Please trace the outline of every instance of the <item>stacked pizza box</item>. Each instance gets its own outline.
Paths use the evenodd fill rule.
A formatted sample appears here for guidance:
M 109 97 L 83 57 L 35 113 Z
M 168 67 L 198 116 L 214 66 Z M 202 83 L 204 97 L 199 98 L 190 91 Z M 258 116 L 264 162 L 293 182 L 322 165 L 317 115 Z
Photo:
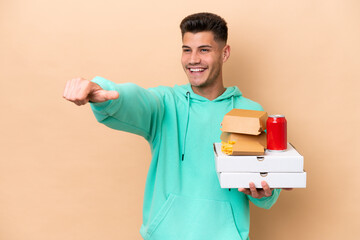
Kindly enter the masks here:
M 303 171 L 303 158 L 289 142 L 285 151 L 272 151 L 266 150 L 266 127 L 267 113 L 263 111 L 259 111 L 238 109 L 234 109 L 224 116 L 221 128 L 222 132 L 221 137 L 222 143 L 214 143 L 215 164 L 221 188 L 248 188 L 250 182 L 253 182 L 257 188 L 261 188 L 261 182 L 265 181 L 269 184 L 270 188 L 306 188 L 306 172 Z

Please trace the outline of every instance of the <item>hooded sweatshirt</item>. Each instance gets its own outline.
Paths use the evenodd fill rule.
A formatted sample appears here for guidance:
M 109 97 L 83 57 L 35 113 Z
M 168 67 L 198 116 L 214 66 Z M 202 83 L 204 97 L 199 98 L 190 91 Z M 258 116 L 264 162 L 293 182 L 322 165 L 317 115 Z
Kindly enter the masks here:
M 220 124 L 225 114 L 234 108 L 257 110 L 264 110 L 259 104 L 244 97 L 237 87 L 228 87 L 221 96 L 211 101 L 194 93 L 190 85 L 168 87 L 162 86 L 154 88 L 145 89 L 131 83 L 117 84 L 100 77 L 96 77 L 92 80 L 106 90 L 114 90 L 119 92 L 119 98 L 101 103 L 92 103 L 91 106 L 97 120 L 111 128 L 136 134 L 143 136 L 150 144 L 152 157 L 146 181 L 143 206 L 143 223 L 139 232 L 145 240 L 237 240 L 249 238 L 249 200 L 257 206 L 268 209 L 275 203 L 281 190 L 273 190 L 272 196 L 256 199 L 234 189 L 221 189 L 215 167 L 213 148 L 213 143 L 220 142 Z

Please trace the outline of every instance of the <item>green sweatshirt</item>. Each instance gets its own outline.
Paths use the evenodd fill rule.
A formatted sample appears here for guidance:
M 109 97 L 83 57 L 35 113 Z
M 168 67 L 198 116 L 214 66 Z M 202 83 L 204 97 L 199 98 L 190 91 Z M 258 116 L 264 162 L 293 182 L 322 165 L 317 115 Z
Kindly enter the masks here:
M 221 188 L 216 174 L 213 147 L 213 142 L 220 142 L 220 124 L 225 114 L 234 108 L 257 110 L 263 110 L 259 104 L 243 97 L 241 93 L 237 87 L 230 87 L 220 96 L 212 101 L 194 93 L 190 85 L 167 87 L 162 86 L 149 89 L 144 89 L 132 83 L 116 84 L 98 76 L 92 80 L 106 90 L 117 90 L 120 98 L 101 103 L 92 103 L 91 106 L 97 120 L 111 128 L 136 134 L 143 136 L 150 144 L 152 156 L 145 187 L 143 207 L 143 223 L 140 230 L 142 237 L 146 240 L 231 240 L 249 239 L 249 200 L 257 206 L 268 209 L 275 203 L 281 190 L 274 190 L 272 196 L 259 199 L 255 199 L 238 191 Z

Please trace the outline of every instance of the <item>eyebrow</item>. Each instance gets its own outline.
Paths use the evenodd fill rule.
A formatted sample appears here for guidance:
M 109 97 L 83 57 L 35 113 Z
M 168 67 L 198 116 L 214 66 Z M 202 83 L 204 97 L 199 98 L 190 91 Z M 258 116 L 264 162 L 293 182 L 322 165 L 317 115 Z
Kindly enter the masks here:
M 208 45 L 203 45 L 199 46 L 199 48 L 212 48 L 212 46 Z
M 208 45 L 202 45 L 197 48 L 212 48 L 212 46 Z M 189 46 L 185 45 L 183 45 L 182 48 L 191 48 Z

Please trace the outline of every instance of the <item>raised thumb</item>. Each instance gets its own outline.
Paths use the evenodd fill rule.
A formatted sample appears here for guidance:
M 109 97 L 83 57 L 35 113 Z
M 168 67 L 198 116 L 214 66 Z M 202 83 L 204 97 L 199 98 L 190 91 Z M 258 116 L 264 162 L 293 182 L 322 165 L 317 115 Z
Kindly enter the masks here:
M 97 90 L 90 95 L 89 100 L 92 102 L 105 102 L 105 101 L 117 99 L 119 97 L 119 93 L 116 91 L 98 90 Z
M 104 95 L 105 99 L 108 100 L 114 100 L 118 98 L 119 97 L 119 93 L 116 91 L 106 91 Z

